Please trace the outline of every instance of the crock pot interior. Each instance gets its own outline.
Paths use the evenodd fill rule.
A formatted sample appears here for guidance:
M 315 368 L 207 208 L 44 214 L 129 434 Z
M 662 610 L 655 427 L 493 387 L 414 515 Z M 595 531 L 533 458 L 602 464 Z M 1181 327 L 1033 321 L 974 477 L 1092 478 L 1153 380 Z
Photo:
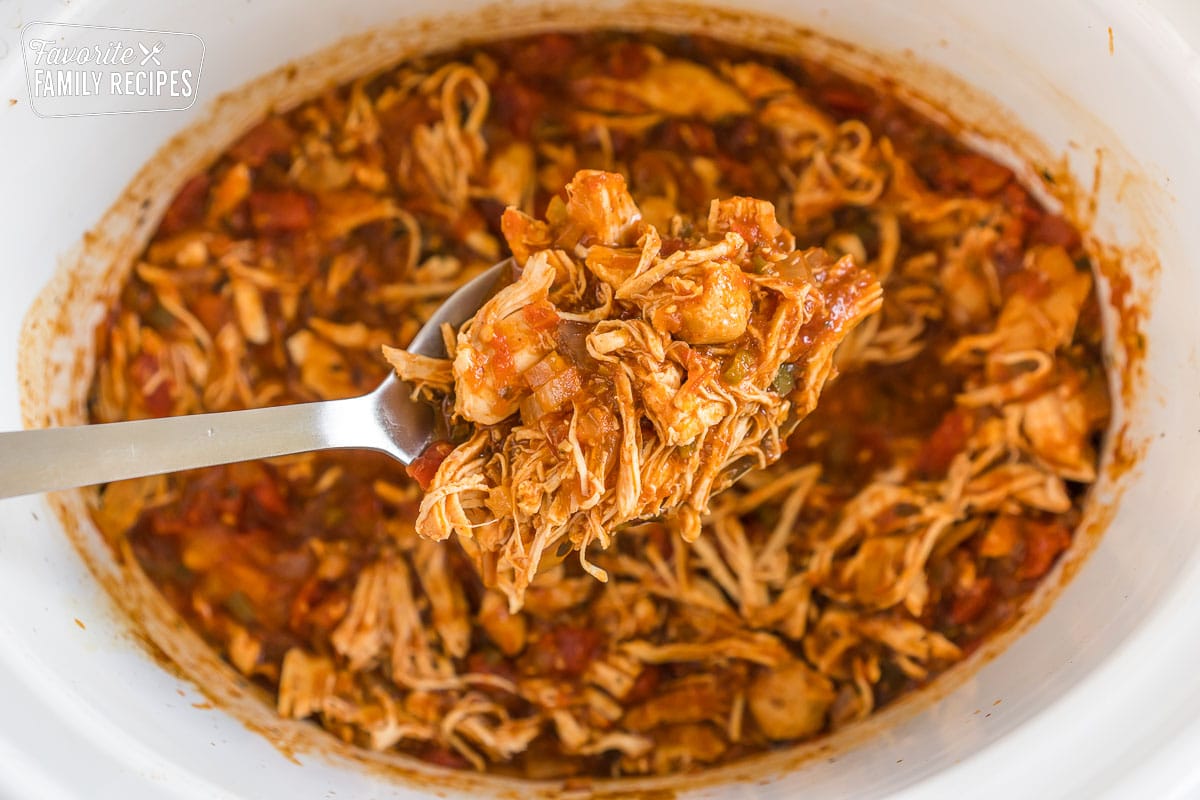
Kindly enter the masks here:
M 1134 779 L 1154 750 L 1160 778 L 1190 765 L 1154 748 L 1168 734 L 1191 742 L 1200 693 L 1183 688 L 1200 649 L 1197 554 L 1192 533 L 1198 495 L 1190 451 L 1200 438 L 1200 375 L 1195 352 L 1200 318 L 1194 311 L 1200 207 L 1200 153 L 1190 144 L 1200 126 L 1200 95 L 1185 71 L 1184 47 L 1159 17 L 1111 3 L 1056 5 L 1020 0 L 1000 7 L 945 0 L 896 4 L 881 0 L 834 4 L 753 0 L 737 7 L 780 17 L 863 48 L 842 48 L 774 26 L 772 40 L 875 72 L 881 68 L 983 134 L 991 151 L 1023 158 L 1031 178 L 1039 167 L 1068 171 L 1095 201 L 1092 234 L 1119 249 L 1147 307 L 1145 372 L 1115 424 L 1137 466 L 1100 484 L 1092 508 L 1098 525 L 1119 495 L 1120 505 L 1105 535 L 1045 615 L 993 659 L 957 669 L 926 696 L 899 704 L 868 723 L 809 747 L 722 770 L 723 784 L 695 790 L 701 795 L 871 797 L 921 791 L 997 796 L 1051 789 L 1094 796 Z M 0 70 L 6 136 L 0 164 L 9 189 L 0 200 L 7 249 L 0 370 L 15 377 L 21 320 L 50 280 L 30 323 L 58 320 L 67 330 L 28 330 L 21 362 L 28 418 L 60 424 L 81 421 L 87 342 L 100 309 L 178 182 L 267 108 L 393 59 L 407 48 L 570 21 L 598 24 L 681 24 L 736 39 L 753 31 L 737 18 L 679 7 L 602 4 L 549 21 L 525 3 L 473 16 L 474 2 L 391 4 L 359 0 L 296 11 L 281 0 L 223 0 L 198 6 L 95 2 L 85 9 L 27 2 L 23 18 L 196 32 L 207 42 L 201 100 L 239 89 L 230 100 L 173 114 L 40 120 L 27 109 L 15 35 Z M 170 615 L 144 613 L 133 627 L 88 571 L 44 497 L 4 502 L 0 538 L 0 697 L 11 718 L 37 721 L 0 730 L 0 762 L 15 766 L 14 793 L 63 796 L 152 792 L 190 796 L 419 796 L 427 782 L 397 783 L 396 758 L 353 755 L 310 725 L 281 722 L 193 637 L 170 629 Z M 119 567 L 84 518 L 85 492 L 56 499 L 63 517 L 81 521 L 76 537 L 96 573 L 121 583 Z M 222 711 L 147 654 L 146 633 L 189 673 L 218 688 Z M 114 214 L 104 215 L 145 163 L 175 132 L 202 126 L 133 185 Z M 21 425 L 21 397 L 12 379 L 0 384 L 0 415 L 8 428 Z M 246 82 L 349 37 L 349 43 L 299 66 L 298 77 Z M 470 777 L 435 784 L 441 792 L 469 795 L 479 789 Z M 134 606 L 144 585 L 125 579 L 117 593 Z M 71 762 L 71 770 L 51 769 L 46 753 Z M 50 281 L 61 262 L 78 277 Z M 987 93 L 967 93 L 942 70 Z M 103 218 L 83 249 L 84 232 Z M 468 14 L 449 23 L 437 14 Z M 678 780 L 642 785 L 687 786 Z

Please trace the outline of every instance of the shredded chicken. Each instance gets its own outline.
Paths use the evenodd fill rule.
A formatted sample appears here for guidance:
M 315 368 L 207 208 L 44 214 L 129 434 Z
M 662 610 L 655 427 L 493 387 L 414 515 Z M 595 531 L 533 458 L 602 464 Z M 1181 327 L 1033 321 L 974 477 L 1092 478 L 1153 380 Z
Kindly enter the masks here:
M 696 540 L 712 494 L 725 488 L 742 463 L 767 466 L 781 457 L 786 430 L 810 412 L 833 369 L 833 353 L 844 336 L 880 306 L 881 287 L 847 255 L 835 262 L 822 250 L 795 251 L 793 236 L 778 224 L 771 203 L 742 197 L 712 202 L 708 218 L 687 237 L 678 236 L 685 223 L 676 219 L 670 247 L 641 214 L 619 174 L 584 170 L 566 186 L 566 203 L 552 204 L 542 222 L 510 207 L 501 222 L 521 274 L 482 306 L 458 332 L 453 364 L 385 349 L 399 376 L 423 388 L 444 388 L 452 373 L 454 415 L 474 425 L 468 439 L 445 457 L 429 485 L 416 522 L 418 533 L 439 542 L 454 534 L 472 542 L 481 574 L 510 598 L 510 611 L 517 611 L 545 556 L 576 550 L 583 568 L 602 581 L 607 573 L 588 559 L 589 547 L 606 548 L 622 524 L 668 515 L 678 521 L 685 541 Z
M 1076 229 L 1032 198 L 1003 166 L 970 151 L 890 95 L 855 84 L 823 67 L 706 38 L 602 32 L 540 35 L 413 59 L 264 119 L 179 191 L 100 328 L 89 412 L 95 422 L 254 407 L 365 393 L 393 369 L 449 417 L 446 438 L 411 467 L 428 492 L 385 456 L 362 452 L 309 454 L 110 484 L 94 497 L 96 524 L 132 568 L 141 568 L 179 615 L 248 679 L 275 692 L 280 716 L 312 720 L 343 741 L 454 767 L 565 781 L 701 769 L 838 730 L 930 681 L 1012 620 L 1073 540 L 1109 416 L 1100 314 L 1087 254 Z M 449 359 L 424 359 L 403 349 L 449 294 L 506 255 L 506 244 L 522 269 L 469 327 L 443 333 Z M 743 466 L 755 467 L 722 493 L 713 493 Z

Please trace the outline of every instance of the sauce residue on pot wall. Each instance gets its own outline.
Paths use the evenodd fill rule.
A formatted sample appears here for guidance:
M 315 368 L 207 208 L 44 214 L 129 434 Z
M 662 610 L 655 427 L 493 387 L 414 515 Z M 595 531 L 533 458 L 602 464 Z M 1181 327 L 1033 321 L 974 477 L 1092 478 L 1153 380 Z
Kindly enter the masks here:
M 210 650 L 167 606 L 130 554 L 104 540 L 89 518 L 97 496 L 94 489 L 58 494 L 51 501 L 66 531 L 92 571 L 131 622 L 131 634 L 165 667 L 196 684 L 213 702 L 274 743 L 292 761 L 316 752 L 338 764 L 363 766 L 435 791 L 508 796 L 596 796 L 662 798 L 717 782 L 762 782 L 820 758 L 828 759 L 910 717 L 961 684 L 1038 618 L 1092 550 L 1112 514 L 1125 478 L 1146 445 L 1130 424 L 1130 414 L 1145 384 L 1142 366 L 1147 344 L 1141 332 L 1157 268 L 1152 249 L 1153 229 L 1138 225 L 1145 245 L 1118 251 L 1094 241 L 1088 243 L 1105 286 L 1112 374 L 1120 387 L 1120 408 L 1106 442 L 1105 479 L 1092 497 L 1072 550 L 1058 568 L 1058 579 L 1046 581 L 1016 623 L 920 693 L 899 700 L 865 722 L 789 751 L 758 756 L 698 775 L 593 783 L 572 781 L 536 785 L 494 777 L 483 778 L 433 767 L 401 756 L 365 752 L 342 743 L 310 724 L 280 719 L 264 696 Z M 475 39 L 612 25 L 613 12 L 570 7 L 496 7 L 465 16 L 405 24 L 359 36 L 285 67 L 217 100 L 207 116 L 163 147 L 137 175 L 124 194 L 64 262 L 27 317 L 22 334 L 19 370 L 24 420 L 29 428 L 82 423 L 93 358 L 93 331 L 149 237 L 175 189 L 268 110 L 292 106 L 329 85 L 384 67 L 406 56 Z M 1097 154 L 1091 187 L 1083 189 L 1073 180 L 1067 159 L 1054 157 L 1011 116 L 945 71 L 917 63 L 910 52 L 891 56 L 870 53 L 779 20 L 682 4 L 634 5 L 618 13 L 624 27 L 686 32 L 719 31 L 721 38 L 771 51 L 793 53 L 825 63 L 855 79 L 894 92 L 966 140 L 1013 166 L 1024 183 L 1058 205 L 1085 232 L 1096 215 L 1102 171 L 1115 173 L 1126 160 L 1113 149 Z M 1132 172 L 1119 178 L 1137 191 L 1139 178 Z M 936 100 L 921 91 L 921 87 L 937 87 Z

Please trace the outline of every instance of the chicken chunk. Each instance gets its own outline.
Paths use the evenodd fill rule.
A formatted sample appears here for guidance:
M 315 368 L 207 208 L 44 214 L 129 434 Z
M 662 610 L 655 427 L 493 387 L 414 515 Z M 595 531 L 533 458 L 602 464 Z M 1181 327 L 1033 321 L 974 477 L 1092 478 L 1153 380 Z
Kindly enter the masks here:
M 700 264 L 689 282 L 681 276 L 676 282 L 682 285 L 677 288 L 676 302 L 666 309 L 660 309 L 653 320 L 655 326 L 677 333 L 682 340 L 692 344 L 719 344 L 734 341 L 744 334 L 749 323 L 752 301 L 749 280 L 741 269 L 727 263 Z
M 773 740 L 797 739 L 816 734 L 825 726 L 827 716 L 835 698 L 833 686 L 829 679 L 814 670 L 802 661 L 797 660 L 769 671 L 764 671 L 750 686 L 748 693 L 748 704 L 755 721 L 765 736 Z
M 592 76 L 576 81 L 574 88 L 581 101 L 592 108 L 610 112 L 635 113 L 641 111 L 653 111 L 676 117 L 696 116 L 712 121 L 731 115 L 747 113 L 750 107 L 746 97 L 736 88 L 708 69 L 696 63 L 679 59 L 666 59 L 652 65 L 638 78 L 630 80 Z
M 474 317 L 460 328 L 453 368 L 456 386 L 454 411 L 464 419 L 481 424 L 496 424 L 515 413 L 530 389 L 522 379 L 523 374 L 554 350 L 554 331 L 558 318 L 555 308 L 548 302 L 548 293 L 555 276 L 554 268 L 543 254 L 528 260 L 520 278 L 483 305 Z

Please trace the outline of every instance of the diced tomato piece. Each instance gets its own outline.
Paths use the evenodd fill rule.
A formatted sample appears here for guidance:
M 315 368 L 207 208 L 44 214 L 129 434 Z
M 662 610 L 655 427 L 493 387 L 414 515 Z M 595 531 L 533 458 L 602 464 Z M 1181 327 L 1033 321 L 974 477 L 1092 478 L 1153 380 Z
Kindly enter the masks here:
M 1025 556 L 1015 575 L 1019 580 L 1029 580 L 1039 578 L 1047 572 L 1061 553 L 1069 547 L 1071 540 L 1071 533 L 1067 526 L 1059 522 L 1040 522 L 1029 520 L 1024 522 Z
M 166 210 L 160 223 L 158 234 L 161 237 L 169 236 L 199 224 L 204 216 L 210 179 L 205 173 L 195 176 L 185 183 Z
M 517 375 L 510 345 L 507 337 L 497 332 L 490 344 L 491 348 L 491 359 L 489 365 L 496 379 L 502 382 L 510 382 L 516 379 Z
M 566 676 L 577 677 L 585 671 L 596 656 L 601 646 L 601 634 L 592 628 L 561 625 L 552 628 L 542 634 L 526 653 L 536 673 L 554 672 Z
M 519 50 L 514 54 L 512 62 L 516 70 L 523 75 L 546 77 L 563 75 L 574 55 L 577 47 L 575 39 L 569 35 L 557 33 L 549 33 L 541 36 Z
M 308 611 L 296 605 L 293 610 L 297 615 L 294 622 L 289 621 L 290 627 L 297 632 L 330 630 L 338 624 L 344 617 L 350 603 L 350 597 L 347 593 L 334 590 L 319 600 Z
M 1010 181 L 1001 191 L 999 198 L 1004 207 L 1013 213 L 1003 216 L 1000 225 L 1000 236 L 994 248 L 993 254 L 1000 278 L 1021 269 L 1023 262 L 1026 235 L 1028 227 L 1029 197 L 1022 187 L 1014 181 Z
M 844 114 L 857 117 L 864 116 L 871 107 L 871 98 L 864 94 L 864 92 L 848 86 L 828 86 L 821 89 L 819 93 L 819 102 L 824 105 Z
M 1080 237 L 1078 231 L 1062 216 L 1055 214 L 1044 214 L 1033 227 L 1030 233 L 1031 244 L 1043 244 L 1049 246 L 1061 246 L 1069 252 L 1080 245 Z
M 541 35 L 537 45 L 537 50 L 543 62 L 547 62 L 549 67 L 557 71 L 561 70 L 569 60 L 573 58 L 578 47 L 576 39 L 569 35 L 557 33 Z
M 749 247 L 753 248 L 759 245 L 762 239 L 762 232 L 758 225 L 753 221 L 734 219 L 728 223 L 729 230 L 740 235 Z
M 312 226 L 315 216 L 315 200 L 304 192 L 290 191 L 261 191 L 250 193 L 249 202 L 252 226 L 261 233 L 272 234 L 294 232 L 308 229 Z
M 722 154 L 718 154 L 715 159 L 717 163 L 719 172 L 724 183 L 737 190 L 748 193 L 751 191 L 750 187 L 758 186 L 763 193 L 766 191 L 761 189 L 764 184 L 761 176 L 750 163 L 732 158 Z M 754 192 L 755 196 L 758 196 L 758 192 Z
M 283 119 L 273 115 L 252 129 L 230 148 L 230 155 L 252 167 L 259 167 L 273 155 L 288 153 L 298 137 Z
M 169 376 L 157 379 L 156 384 L 150 392 L 143 395 L 143 403 L 147 413 L 154 417 L 162 417 L 168 415 L 174 407 L 173 396 L 174 382 Z M 153 380 L 160 370 L 160 363 L 157 357 L 142 352 L 130 365 L 130 372 L 136 386 L 143 387 Z
M 960 175 L 972 193 L 978 196 L 989 196 L 1000 190 L 1012 180 L 1012 172 L 1007 168 L 986 157 L 973 153 L 957 155 L 956 162 Z
M 144 398 L 145 407 L 148 413 L 155 417 L 164 417 L 169 415 L 174 406 L 168 382 L 164 380 L 157 388 Z
M 431 744 L 417 753 L 418 757 L 422 760 L 438 766 L 454 769 L 465 769 L 471 767 L 468 761 L 457 752 L 445 747 Z
M 951 622 L 956 625 L 964 625 L 976 620 L 988 606 L 992 595 L 993 583 L 989 577 L 981 577 L 972 582 L 969 587 L 958 588 L 954 591 L 949 617 Z
M 948 412 L 917 454 L 914 464 L 915 471 L 923 475 L 932 476 L 945 474 L 952 460 L 965 446 L 969 432 L 970 420 L 966 411 L 956 408 Z
M 668 237 L 663 237 L 660 252 L 661 257 L 665 257 L 682 250 L 686 247 L 686 243 L 682 238 L 666 236 Z
M 306 619 L 310 614 L 317 603 L 322 581 L 318 576 L 314 575 L 301 585 L 293 597 L 289 608 L 288 627 L 295 632 L 300 632 L 304 630 Z
M 227 320 L 229 313 L 229 303 L 219 294 L 214 293 L 210 294 L 205 293 L 196 297 L 192 305 L 191 310 L 211 335 L 215 336 Z
M 720 129 L 721 149 L 735 154 L 739 152 L 758 148 L 762 138 L 762 134 L 757 123 L 750 117 L 742 117 L 733 122 L 730 127 Z
M 454 449 L 454 445 L 447 441 L 442 440 L 431 443 L 406 469 L 407 473 L 416 480 L 423 490 L 428 489 L 441 464 Z
M 288 505 L 274 480 L 268 478 L 253 485 L 249 493 L 254 500 L 265 512 L 282 517 L 288 513 Z
M 701 122 L 690 120 L 675 119 L 668 122 L 664 125 L 662 136 L 662 145 L 668 149 L 703 154 L 714 154 L 717 150 L 716 137 L 711 126 Z
M 495 117 L 501 124 L 508 128 L 517 139 L 528 139 L 532 134 L 533 128 L 545 105 L 545 95 L 533 90 L 514 78 L 498 82 L 493 92 L 492 101 Z
M 661 678 L 661 668 L 647 663 L 642 669 L 629 692 L 622 700 L 626 704 L 640 703 L 650 699 L 660 682 Z
M 999 199 L 1010 212 L 1019 217 L 1025 224 L 1032 224 L 1038 222 L 1043 213 L 1033 200 L 1027 190 L 1018 183 L 1014 181 L 1004 186 Z
M 521 312 L 524 320 L 533 330 L 548 330 L 557 328 L 559 318 L 553 309 L 544 305 L 535 303 L 526 306 Z
M 645 72 L 650 66 L 649 59 L 643 46 L 631 41 L 622 41 L 614 44 L 611 49 L 607 60 L 608 70 L 612 76 L 622 80 L 629 80 L 637 78 Z
M 506 658 L 498 652 L 490 650 L 486 652 L 475 651 L 469 654 L 466 660 L 467 671 L 471 673 L 494 675 L 514 682 L 519 678 L 511 661 Z

